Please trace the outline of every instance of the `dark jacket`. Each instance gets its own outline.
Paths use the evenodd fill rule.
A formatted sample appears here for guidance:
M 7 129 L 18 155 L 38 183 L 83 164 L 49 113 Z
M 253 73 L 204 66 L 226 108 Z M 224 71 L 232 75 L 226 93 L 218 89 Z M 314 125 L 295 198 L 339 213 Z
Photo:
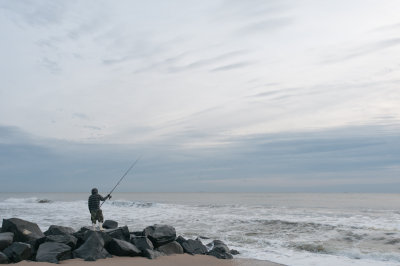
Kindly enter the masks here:
M 108 198 L 107 197 L 103 197 L 99 194 L 91 194 L 93 195 L 89 196 L 88 203 L 89 211 L 96 210 L 100 209 L 100 201 L 104 201 Z

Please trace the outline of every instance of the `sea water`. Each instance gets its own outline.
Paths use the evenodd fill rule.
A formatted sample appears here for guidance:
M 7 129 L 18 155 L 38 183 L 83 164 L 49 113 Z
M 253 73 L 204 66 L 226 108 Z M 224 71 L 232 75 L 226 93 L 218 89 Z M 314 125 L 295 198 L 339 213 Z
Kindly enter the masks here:
M 131 231 L 141 231 L 147 226 L 155 224 L 168 224 L 175 227 L 178 235 L 194 239 L 201 236 L 204 245 L 216 238 L 222 240 L 231 248 L 240 251 L 238 257 L 267 260 L 290 265 L 400 265 L 400 194 L 353 194 L 241 193 L 115 193 L 110 201 L 106 201 L 102 208 L 105 218 L 118 221 L 120 225 L 127 225 Z M 42 193 L 38 194 L 18 193 L 0 193 L 0 219 L 16 217 L 34 222 L 44 231 L 53 224 L 73 227 L 77 229 L 91 224 L 87 204 L 88 193 Z

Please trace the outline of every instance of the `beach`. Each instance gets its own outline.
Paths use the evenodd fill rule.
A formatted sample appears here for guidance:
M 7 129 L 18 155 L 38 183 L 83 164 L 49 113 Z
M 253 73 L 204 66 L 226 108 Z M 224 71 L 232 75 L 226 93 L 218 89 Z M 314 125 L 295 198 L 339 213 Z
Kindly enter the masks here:
M 178 255 L 164 256 L 153 260 L 141 257 L 120 257 L 114 256 L 113 258 L 101 259 L 94 262 L 88 262 L 81 259 L 75 259 L 60 261 L 60 264 L 64 265 L 83 266 L 105 266 L 109 265 L 127 266 L 137 265 L 144 266 L 184 266 L 188 265 L 195 266 L 267 266 L 278 266 L 283 264 L 279 264 L 267 261 L 247 259 L 242 259 L 222 260 L 214 257 L 203 255 L 196 255 L 194 256 L 186 254 Z M 54 264 L 42 262 L 23 261 L 14 265 L 23 266 L 43 266 L 54 265 Z

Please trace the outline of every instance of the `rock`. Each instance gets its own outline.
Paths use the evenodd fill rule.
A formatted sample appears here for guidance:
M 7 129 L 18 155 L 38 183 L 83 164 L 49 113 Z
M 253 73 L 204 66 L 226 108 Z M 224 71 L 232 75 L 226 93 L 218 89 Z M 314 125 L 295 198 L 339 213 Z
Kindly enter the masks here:
M 178 254 L 183 254 L 184 252 L 182 247 L 178 242 L 174 241 L 169 243 L 168 243 L 157 248 L 156 250 L 163 253 L 167 255 Z
M 123 240 L 115 239 L 115 238 L 110 241 L 106 247 L 107 250 L 110 254 L 118 256 L 128 256 L 132 257 L 134 256 L 138 256 L 141 254 L 141 250 L 140 250 L 135 246 L 131 243 Z
M 240 252 L 234 249 L 231 249 L 230 252 L 230 254 L 235 255 L 239 255 L 240 253 Z
M 230 253 L 230 251 L 226 244 L 223 242 L 219 240 L 214 240 L 212 243 L 212 250 L 207 253 L 209 255 L 214 256 L 220 259 L 232 259 L 233 257 Z
M 164 255 L 166 255 L 158 251 L 149 249 L 147 249 L 142 252 L 143 256 L 149 259 L 156 259 L 156 258 Z
M 8 258 L 4 253 L 0 252 L 0 264 L 8 264 L 9 262 Z
M 143 231 L 133 231 L 135 232 L 130 232 L 131 236 L 144 236 Z
M 10 232 L 3 232 L 5 233 L 0 233 L 0 251 L 4 250 L 6 248 L 12 244 L 14 237 L 14 233 Z
M 32 244 L 38 239 L 45 237 L 43 233 L 40 229 L 37 224 L 31 222 L 16 218 L 12 218 L 10 219 L 3 219 L 2 230 L 2 232 L 10 232 L 14 233 L 14 241 L 20 242 L 24 242 Z
M 90 230 L 90 231 L 94 231 L 93 230 L 92 228 L 87 226 L 88 227 L 83 227 L 78 231 L 72 234 L 73 236 L 77 238 L 78 242 L 77 240 L 76 248 L 78 248 L 83 244 L 85 240 L 84 237 L 86 232 Z
M 30 244 L 19 242 L 15 242 L 10 245 L 10 246 L 6 248 L 3 252 L 8 258 L 11 261 L 16 263 L 22 261 L 22 260 L 26 260 L 31 258 L 33 252 L 32 247 Z
M 102 224 L 103 228 L 108 229 L 113 229 L 118 228 L 118 222 L 111 220 L 106 220 L 103 224 L 103 226 Z
M 106 229 L 104 232 L 112 238 L 116 238 L 117 239 L 126 241 L 130 241 L 130 235 L 129 230 L 127 226 L 123 226 L 125 227 L 121 227 L 114 229 Z
M 75 233 L 75 230 L 73 228 L 69 227 L 59 226 L 55 225 L 51 225 L 48 230 L 43 233 L 47 236 L 50 235 L 67 235 Z
M 130 242 L 134 245 L 140 250 L 143 251 L 147 249 L 153 250 L 154 248 L 153 244 L 152 243 L 147 237 L 143 236 L 131 236 L 131 238 Z
M 167 225 L 160 225 L 156 224 L 156 225 L 146 227 L 143 232 L 143 234 L 149 238 L 155 247 L 158 247 L 166 244 L 170 242 L 175 241 L 176 237 L 176 232 L 174 227 Z
M 73 256 L 76 258 L 81 258 L 85 260 L 86 261 L 94 261 L 98 259 L 102 259 L 104 258 L 111 257 L 111 256 L 104 247 L 105 243 L 104 239 L 100 232 L 91 231 L 87 231 L 85 235 L 85 242 L 77 249 L 73 251 Z
M 177 239 L 177 241 L 182 247 L 185 253 L 192 254 L 190 255 L 201 254 L 206 254 L 208 251 L 207 247 L 204 245 L 202 243 L 199 239 L 193 240 L 191 239 L 187 240 L 185 239 L 181 236 L 180 235 Z
M 72 235 L 50 235 L 36 241 L 37 246 L 35 247 L 37 248 L 42 244 L 46 242 L 53 242 L 65 244 L 71 247 L 71 249 L 75 249 L 78 239 Z
M 46 242 L 40 245 L 36 255 L 36 261 L 43 262 L 57 263 L 62 260 L 70 259 L 72 258 L 71 247 L 67 245 L 62 243 L 50 242 Z

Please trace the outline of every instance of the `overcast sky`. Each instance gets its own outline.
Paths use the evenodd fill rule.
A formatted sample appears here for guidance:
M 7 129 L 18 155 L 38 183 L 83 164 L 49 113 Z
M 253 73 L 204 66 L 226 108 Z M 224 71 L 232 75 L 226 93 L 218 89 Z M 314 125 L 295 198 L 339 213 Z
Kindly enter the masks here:
M 49 1 L 0 0 L 0 191 L 89 191 L 94 185 L 103 191 L 109 190 L 134 160 L 142 154 L 142 159 L 118 191 L 234 191 L 281 192 L 400 192 L 400 2 L 387 0 L 320 1 L 316 0 L 188 1 Z

